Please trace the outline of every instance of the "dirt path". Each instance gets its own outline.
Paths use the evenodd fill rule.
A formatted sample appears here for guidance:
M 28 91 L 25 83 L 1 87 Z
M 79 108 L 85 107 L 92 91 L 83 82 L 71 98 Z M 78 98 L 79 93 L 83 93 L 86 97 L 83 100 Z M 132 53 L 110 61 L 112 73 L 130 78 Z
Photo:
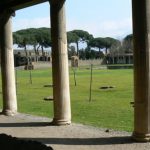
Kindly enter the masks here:
M 69 126 L 50 126 L 50 119 L 41 117 L 34 116 L 23 114 L 18 114 L 14 117 L 8 117 L 1 115 L 0 116 L 0 133 L 6 133 L 6 134 L 25 139 L 36 140 L 48 145 L 51 145 L 54 149 L 55 150 L 150 150 L 150 143 L 136 143 L 131 140 L 131 133 L 124 132 L 112 131 L 106 132 L 106 129 L 101 129 L 88 126 L 86 126 L 79 124 L 73 124 Z

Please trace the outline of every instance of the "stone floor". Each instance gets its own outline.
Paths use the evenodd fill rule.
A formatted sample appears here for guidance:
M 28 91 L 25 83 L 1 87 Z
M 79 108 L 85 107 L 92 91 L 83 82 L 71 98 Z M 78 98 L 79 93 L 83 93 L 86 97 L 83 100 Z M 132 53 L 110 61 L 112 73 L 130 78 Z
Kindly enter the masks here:
M 131 137 L 131 133 L 114 131 L 110 130 L 106 133 L 106 129 L 101 129 L 88 126 L 86 126 L 79 124 L 73 124 L 69 126 L 51 126 L 50 123 L 51 119 L 47 118 L 40 117 L 23 114 L 17 114 L 17 115 L 13 117 L 9 117 L 1 115 L 0 116 L 0 133 L 3 133 L 27 140 L 34 140 L 39 141 L 54 148 L 54 150 L 150 150 L 150 143 L 137 143 L 132 141 Z

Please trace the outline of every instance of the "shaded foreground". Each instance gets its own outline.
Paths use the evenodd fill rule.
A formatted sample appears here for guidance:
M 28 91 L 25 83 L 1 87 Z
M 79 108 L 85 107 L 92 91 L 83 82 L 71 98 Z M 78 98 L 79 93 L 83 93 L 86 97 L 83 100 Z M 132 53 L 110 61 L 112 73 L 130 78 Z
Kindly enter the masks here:
M 4 134 L 0 134 L 0 145 L 3 149 L 4 150 L 53 150 L 50 146 L 48 147 L 45 145 L 39 142 L 30 140 L 25 140 L 10 136 L 11 135 Z

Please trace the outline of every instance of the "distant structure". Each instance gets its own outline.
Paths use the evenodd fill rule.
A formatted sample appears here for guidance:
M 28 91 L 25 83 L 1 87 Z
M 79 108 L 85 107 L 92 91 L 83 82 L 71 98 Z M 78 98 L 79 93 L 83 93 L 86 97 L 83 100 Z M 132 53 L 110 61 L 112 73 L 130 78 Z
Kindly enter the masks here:
M 127 53 L 125 54 L 109 54 L 106 56 L 107 62 L 107 64 L 133 64 L 133 53 Z
M 51 52 L 45 51 L 47 52 L 41 53 L 43 52 L 39 50 L 39 52 L 35 54 L 34 50 L 31 50 L 27 51 L 27 56 L 26 56 L 26 52 L 25 54 L 24 50 L 14 50 L 14 56 L 17 55 L 17 56 L 26 57 L 30 57 L 30 60 L 31 58 L 32 62 L 45 61 L 52 61 Z
M 44 52 L 44 56 L 43 54 L 40 50 L 38 54 L 34 54 L 36 53 L 33 51 L 29 51 L 26 53 L 22 50 L 14 50 L 14 66 L 17 67 L 21 66 L 25 66 L 24 69 L 27 70 L 33 70 L 34 68 L 33 62 L 44 61 L 49 61 L 49 63 L 52 59 L 51 58 L 51 53 L 49 52 Z

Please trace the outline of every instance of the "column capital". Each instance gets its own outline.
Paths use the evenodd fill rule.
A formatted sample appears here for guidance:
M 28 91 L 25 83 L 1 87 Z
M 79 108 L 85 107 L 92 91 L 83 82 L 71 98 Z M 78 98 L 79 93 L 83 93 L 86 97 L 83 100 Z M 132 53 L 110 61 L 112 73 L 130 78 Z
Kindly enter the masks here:
M 15 11 L 12 9 L 7 9 L 0 12 L 0 22 L 5 23 L 12 15 L 14 18 L 15 14 Z
M 60 4 L 65 2 L 67 0 L 48 0 L 50 4 L 54 4 L 55 5 Z

